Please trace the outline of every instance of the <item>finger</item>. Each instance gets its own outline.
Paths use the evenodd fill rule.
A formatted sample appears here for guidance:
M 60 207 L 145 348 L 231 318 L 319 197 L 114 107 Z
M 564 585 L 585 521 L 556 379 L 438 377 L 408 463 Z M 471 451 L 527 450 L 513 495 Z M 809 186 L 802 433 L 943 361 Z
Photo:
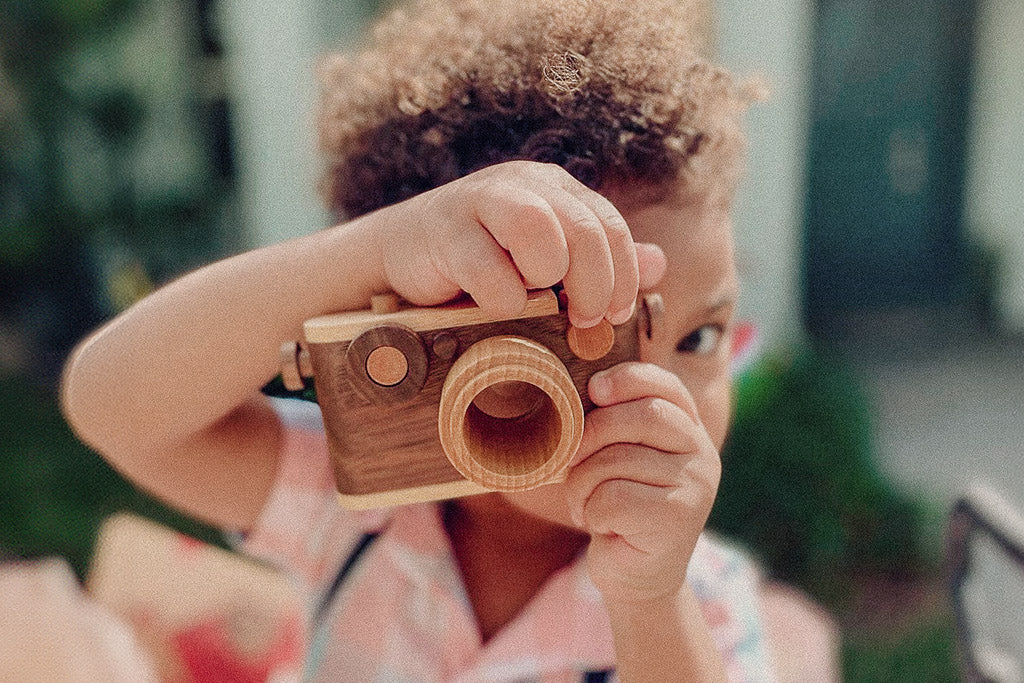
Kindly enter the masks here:
M 657 245 L 649 243 L 636 243 L 639 278 L 639 290 L 648 290 L 654 288 L 664 277 L 667 267 L 667 258 L 663 250 Z
M 662 367 L 650 363 L 632 362 L 624 362 L 592 375 L 588 383 L 588 393 L 592 401 L 599 406 L 605 406 L 632 401 L 646 397 L 656 397 L 661 398 L 680 407 L 697 423 L 701 423 L 696 404 L 691 394 L 678 376 Z
M 522 312 L 526 304 L 526 288 L 508 253 L 497 243 L 491 235 L 473 220 L 462 229 L 455 231 L 455 236 L 449 240 L 449 246 L 444 252 L 443 265 L 439 268 L 445 276 L 470 295 L 479 306 L 490 314 L 502 318 L 514 317 Z
M 559 219 L 548 200 L 541 195 L 524 187 L 499 183 L 482 188 L 475 202 L 475 214 L 480 223 L 493 237 L 498 244 L 509 253 L 526 286 L 532 289 L 550 287 L 562 281 L 569 267 L 570 255 Z
M 583 526 L 589 533 L 601 536 L 619 536 L 632 547 L 642 552 L 658 555 L 670 550 L 682 540 L 697 535 L 684 530 L 699 530 L 706 520 L 708 505 L 692 507 L 677 496 L 678 490 L 669 490 L 624 480 L 611 480 L 601 483 L 594 491 L 583 509 Z
M 687 475 L 687 464 L 693 456 L 661 451 L 650 447 L 619 443 L 606 446 L 571 468 L 564 484 L 567 504 L 574 518 L 580 521 L 584 504 L 601 482 L 617 479 L 659 487 L 677 487 Z
M 588 413 L 584 422 L 584 429 L 579 448 L 572 464 L 577 465 L 602 449 L 615 444 L 636 444 L 671 453 L 695 453 L 705 446 L 708 438 L 703 429 L 695 424 L 690 416 L 678 406 L 664 399 L 655 397 L 647 397 L 593 410 Z
M 596 490 L 605 482 L 615 480 L 632 482 L 655 488 L 687 490 L 691 486 L 698 492 L 711 492 L 712 497 L 717 489 L 721 472 L 720 458 L 713 448 L 701 450 L 698 454 L 687 455 L 676 453 L 668 453 L 647 447 L 623 444 L 616 444 L 600 450 L 572 469 L 565 482 L 566 502 L 575 519 L 581 519 L 583 509 Z M 699 499 L 686 502 L 699 503 Z M 681 499 L 685 497 L 680 493 L 677 498 Z
M 651 554 L 635 547 L 622 536 L 615 534 L 592 534 L 587 551 L 588 568 L 596 586 L 603 587 L 612 587 L 616 590 L 626 589 L 631 594 L 651 598 L 663 596 L 666 592 L 662 580 L 651 579 L 665 574 L 664 558 L 656 558 Z M 673 584 L 685 579 L 685 566 L 681 568 L 683 576 L 668 580 Z M 668 569 L 673 574 L 679 573 L 679 567 L 674 570 Z
M 581 328 L 592 327 L 601 321 L 607 313 L 614 289 L 615 264 L 605 228 L 595 213 L 584 203 L 570 193 L 559 189 L 550 196 L 551 205 L 559 219 L 564 234 L 569 256 L 568 268 L 562 280 L 568 303 L 568 313 L 571 324 Z
M 597 218 L 603 228 L 612 258 L 613 272 L 613 289 L 605 316 L 612 324 L 620 324 L 626 322 L 632 314 L 638 291 L 640 281 L 637 249 L 627 223 L 618 210 L 609 200 L 578 182 L 568 183 L 568 191 L 587 206 Z

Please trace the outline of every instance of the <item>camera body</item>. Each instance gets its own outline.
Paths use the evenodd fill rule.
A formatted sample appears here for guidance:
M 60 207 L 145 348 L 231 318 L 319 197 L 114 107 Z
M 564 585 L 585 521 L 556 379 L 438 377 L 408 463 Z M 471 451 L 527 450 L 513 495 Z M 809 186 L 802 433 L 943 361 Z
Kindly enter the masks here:
M 552 289 L 530 292 L 524 313 L 511 319 L 494 319 L 467 298 L 438 307 L 407 306 L 392 295 L 376 296 L 369 310 L 322 316 L 305 321 L 302 359 L 310 361 L 301 374 L 313 376 L 342 505 L 356 509 L 441 499 L 495 490 L 516 491 L 563 480 L 581 439 L 584 415 L 591 407 L 586 384 L 593 373 L 638 357 L 640 342 L 649 338 L 661 302 L 653 294 L 642 299 L 630 321 L 614 327 L 606 322 L 585 331 L 571 326 L 561 298 Z

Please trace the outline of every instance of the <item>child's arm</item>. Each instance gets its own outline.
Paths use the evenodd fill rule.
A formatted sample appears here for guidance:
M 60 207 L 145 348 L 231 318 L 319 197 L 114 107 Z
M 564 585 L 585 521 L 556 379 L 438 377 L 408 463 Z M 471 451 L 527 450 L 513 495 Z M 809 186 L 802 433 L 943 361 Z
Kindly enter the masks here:
M 675 374 L 648 363 L 623 363 L 591 378 L 589 392 L 597 408 L 588 414 L 576 465 L 567 479 L 567 501 L 574 520 L 592 536 L 586 556 L 591 577 L 602 594 L 610 616 L 620 677 L 625 681 L 696 681 L 725 680 L 724 667 L 696 598 L 685 582 L 688 564 L 712 506 L 721 472 L 718 452 L 702 424 L 692 397 Z
M 726 681 L 726 675 L 721 656 L 710 634 L 696 597 L 688 586 L 683 586 L 676 595 L 648 601 L 615 603 L 606 601 L 612 626 L 617 662 L 617 672 L 621 681 L 628 683 L 639 681 L 685 681 L 689 682 Z
M 63 397 L 64 412 L 78 435 L 136 483 L 210 521 L 233 528 L 246 528 L 259 512 L 275 475 L 279 428 L 275 416 L 258 394 L 259 388 L 278 372 L 278 347 L 284 340 L 299 339 L 303 319 L 326 311 L 361 306 L 373 290 L 382 286 L 368 220 L 225 259 L 186 275 L 155 292 L 85 340 L 74 353 L 64 374 Z
M 605 316 L 617 323 L 627 316 L 644 272 L 656 279 L 665 259 L 657 248 L 635 246 L 623 219 L 608 201 L 554 165 L 514 162 L 490 167 L 409 200 L 322 232 L 220 261 L 183 277 L 144 299 L 81 344 L 65 369 L 63 407 L 76 432 L 136 482 L 207 520 L 237 528 L 248 528 L 262 507 L 275 473 L 280 426 L 257 390 L 278 371 L 278 348 L 282 341 L 300 338 L 302 321 L 315 315 L 365 307 L 372 293 L 391 290 L 419 305 L 438 304 L 465 290 L 486 310 L 505 315 L 517 314 L 525 304 L 526 289 L 564 282 L 572 319 L 583 327 Z

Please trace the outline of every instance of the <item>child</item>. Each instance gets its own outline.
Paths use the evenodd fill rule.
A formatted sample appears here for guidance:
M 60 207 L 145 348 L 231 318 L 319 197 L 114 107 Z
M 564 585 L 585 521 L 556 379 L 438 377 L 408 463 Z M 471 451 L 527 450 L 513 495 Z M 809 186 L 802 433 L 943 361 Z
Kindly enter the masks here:
M 63 396 L 66 415 L 78 434 L 140 485 L 205 519 L 246 533 L 246 548 L 286 566 L 303 584 L 313 613 L 310 676 L 351 680 L 598 680 L 614 667 L 620 680 L 770 679 L 754 598 L 754 574 L 738 555 L 701 536 L 717 487 L 730 406 L 730 335 L 738 288 L 728 212 L 742 148 L 739 120 L 747 100 L 729 76 L 700 55 L 702 15 L 682 2 L 447 0 L 395 11 L 377 27 L 374 46 L 352 61 L 339 57 L 325 62 L 319 124 L 330 166 L 325 196 L 344 223 L 299 239 L 234 256 L 184 276 L 139 303 L 81 344 L 67 367 Z M 302 321 L 323 313 L 365 308 L 372 294 L 392 290 L 416 305 L 441 304 L 465 290 L 488 312 L 510 317 L 523 309 L 527 290 L 563 283 L 571 322 L 581 327 L 626 320 L 639 290 L 657 289 L 665 300 L 665 333 L 652 339 L 640 361 L 617 366 L 592 378 L 583 441 L 566 482 L 515 494 L 490 494 L 357 516 L 336 504 L 323 436 L 292 408 L 272 405 L 258 391 L 277 372 L 280 342 L 300 338 Z

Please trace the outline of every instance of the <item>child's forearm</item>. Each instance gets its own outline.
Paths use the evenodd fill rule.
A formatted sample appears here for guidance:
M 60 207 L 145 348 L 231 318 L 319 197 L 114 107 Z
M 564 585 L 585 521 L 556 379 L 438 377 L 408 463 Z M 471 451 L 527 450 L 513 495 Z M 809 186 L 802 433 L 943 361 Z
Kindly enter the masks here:
M 615 645 L 619 678 L 625 683 L 675 681 L 726 681 L 723 662 L 711 636 L 695 595 L 687 585 L 678 594 L 659 599 L 640 602 L 608 602 L 606 606 L 609 612 Z
M 243 403 L 279 370 L 278 349 L 283 340 L 300 339 L 302 321 L 316 314 L 365 306 L 373 292 L 384 288 L 372 215 L 345 225 L 220 261 L 183 276 L 132 307 L 80 345 L 66 369 L 63 400 L 68 419 L 82 438 L 103 452 L 160 450 L 213 424 Z

